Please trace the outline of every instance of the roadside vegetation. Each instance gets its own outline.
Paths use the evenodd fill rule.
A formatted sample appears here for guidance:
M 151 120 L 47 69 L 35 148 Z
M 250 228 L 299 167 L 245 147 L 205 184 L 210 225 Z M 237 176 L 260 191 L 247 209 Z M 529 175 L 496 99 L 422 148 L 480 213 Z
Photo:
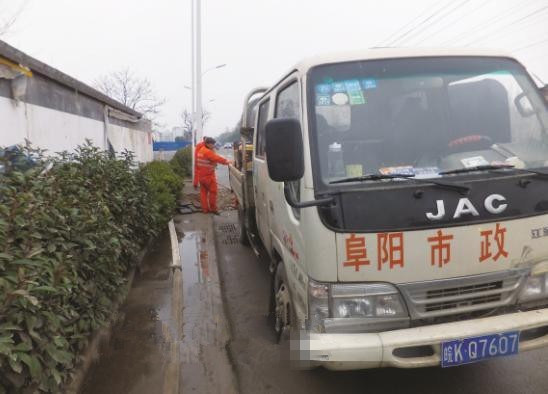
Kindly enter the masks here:
M 127 291 L 127 277 L 141 251 L 166 225 L 173 212 L 180 192 L 181 180 L 168 163 L 150 163 L 139 168 L 131 153 L 126 152 L 116 157 L 87 143 L 72 153 L 63 153 L 53 157 L 45 157 L 41 151 L 25 148 L 22 152 L 24 165 L 17 166 L 5 155 L 0 157 L 0 226 L 0 393 L 25 392 L 59 392 L 70 379 L 78 363 L 78 356 L 86 347 L 92 333 L 109 320 L 117 303 Z
M 190 145 L 186 147 L 178 150 L 170 161 L 170 164 L 174 172 L 179 176 L 185 178 L 189 178 L 192 174 L 192 148 Z

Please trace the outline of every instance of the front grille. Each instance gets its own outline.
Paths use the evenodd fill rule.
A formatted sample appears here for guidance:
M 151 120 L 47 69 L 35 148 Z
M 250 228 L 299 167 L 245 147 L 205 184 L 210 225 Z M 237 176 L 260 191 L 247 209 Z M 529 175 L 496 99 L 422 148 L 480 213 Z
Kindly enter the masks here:
M 522 270 L 510 270 L 501 272 L 464 277 L 404 284 L 399 286 L 407 303 L 412 319 L 421 319 L 452 315 L 456 315 L 505 306 L 514 302 L 518 291 L 525 279 L 526 271 Z
M 443 299 L 461 295 L 467 295 L 471 297 L 458 301 L 449 301 L 433 302 L 425 305 L 425 311 L 427 312 L 451 309 L 473 305 L 477 305 L 487 303 L 496 302 L 501 300 L 501 294 L 482 295 L 482 292 L 487 292 L 491 290 L 501 289 L 503 285 L 503 281 L 482 284 L 458 287 L 446 289 L 442 289 L 430 290 L 426 292 L 426 298 L 431 300 L 434 299 Z

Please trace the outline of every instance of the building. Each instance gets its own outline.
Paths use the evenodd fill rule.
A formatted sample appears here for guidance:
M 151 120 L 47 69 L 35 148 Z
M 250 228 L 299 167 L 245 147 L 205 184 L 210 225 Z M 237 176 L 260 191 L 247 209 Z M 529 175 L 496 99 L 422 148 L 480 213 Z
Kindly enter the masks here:
M 69 151 L 88 140 L 98 147 L 119 152 L 125 150 L 132 151 L 139 162 L 151 161 L 153 157 L 151 122 L 143 118 L 141 114 L 127 107 L 85 84 L 31 57 L 0 40 L 0 147 L 24 143 L 27 139 L 35 146 L 52 152 Z

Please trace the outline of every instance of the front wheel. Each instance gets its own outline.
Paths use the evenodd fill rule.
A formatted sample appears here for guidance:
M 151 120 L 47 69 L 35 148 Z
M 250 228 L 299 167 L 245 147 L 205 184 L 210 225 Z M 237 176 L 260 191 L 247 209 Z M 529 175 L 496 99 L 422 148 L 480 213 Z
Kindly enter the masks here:
M 282 262 L 280 262 L 277 267 L 273 285 L 274 317 L 274 328 L 277 335 L 277 342 L 280 343 L 288 339 L 290 334 L 292 319 L 292 308 L 285 270 Z

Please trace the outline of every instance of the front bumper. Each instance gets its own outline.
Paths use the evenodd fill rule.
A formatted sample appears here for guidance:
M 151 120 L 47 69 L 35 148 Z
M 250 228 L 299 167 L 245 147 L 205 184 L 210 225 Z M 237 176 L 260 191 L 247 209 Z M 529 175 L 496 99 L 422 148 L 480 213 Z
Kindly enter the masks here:
M 348 334 L 325 334 L 309 333 L 307 341 L 299 340 L 299 359 L 309 361 L 312 366 L 322 366 L 328 369 L 339 370 L 361 369 L 383 367 L 414 368 L 440 365 L 440 350 L 442 342 L 457 339 L 511 331 L 520 331 L 522 335 L 519 346 L 520 352 L 548 346 L 548 308 L 530 311 L 514 313 L 477 319 L 376 333 Z M 431 347 L 431 354 L 425 355 L 413 355 L 413 351 Z M 524 331 L 529 332 L 534 329 L 542 329 L 540 335 L 523 335 Z M 395 355 L 406 353 L 404 357 Z

